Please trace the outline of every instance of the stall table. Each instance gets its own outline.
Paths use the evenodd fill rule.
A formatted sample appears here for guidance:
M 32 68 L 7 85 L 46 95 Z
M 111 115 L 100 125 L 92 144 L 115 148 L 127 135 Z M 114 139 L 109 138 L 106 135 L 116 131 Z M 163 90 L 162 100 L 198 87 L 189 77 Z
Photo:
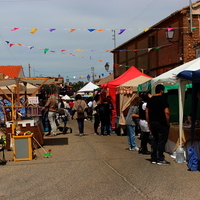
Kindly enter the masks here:
M 173 154 L 176 150 L 180 143 L 179 134 L 179 125 L 171 125 L 170 128 L 168 139 L 167 143 L 165 147 L 166 152 Z M 186 159 L 187 157 L 188 148 L 191 146 L 191 129 L 189 128 L 183 128 L 182 139 L 182 147 L 183 145 L 185 152 L 186 150 Z M 194 142 L 193 143 L 195 147 L 195 149 L 198 155 L 200 161 L 200 128 L 195 128 Z

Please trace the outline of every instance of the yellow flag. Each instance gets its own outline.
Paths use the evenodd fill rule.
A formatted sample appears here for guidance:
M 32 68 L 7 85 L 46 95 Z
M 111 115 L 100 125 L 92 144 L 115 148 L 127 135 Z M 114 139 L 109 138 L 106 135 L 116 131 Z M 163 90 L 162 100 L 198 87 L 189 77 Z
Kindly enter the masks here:
M 30 33 L 32 33 L 32 34 L 36 32 L 38 29 L 36 28 L 32 28 Z

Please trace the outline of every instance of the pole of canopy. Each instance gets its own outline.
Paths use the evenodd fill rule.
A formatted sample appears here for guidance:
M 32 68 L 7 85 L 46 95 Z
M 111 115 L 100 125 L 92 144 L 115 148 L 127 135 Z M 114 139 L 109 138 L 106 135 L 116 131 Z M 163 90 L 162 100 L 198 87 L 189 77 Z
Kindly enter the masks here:
M 181 79 L 179 79 L 178 84 L 178 91 L 179 107 L 179 146 L 182 147 L 182 142 L 183 126 L 183 114 L 184 108 L 185 92 L 185 83 L 184 85 L 181 81 Z

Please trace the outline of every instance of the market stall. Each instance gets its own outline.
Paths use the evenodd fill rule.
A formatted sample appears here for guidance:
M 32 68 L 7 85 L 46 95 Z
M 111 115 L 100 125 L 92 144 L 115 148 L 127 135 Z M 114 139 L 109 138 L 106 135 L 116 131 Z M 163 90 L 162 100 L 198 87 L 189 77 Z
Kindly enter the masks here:
M 178 145 L 182 146 L 182 141 L 183 123 L 183 115 L 185 99 L 185 94 L 186 86 L 192 87 L 190 86 L 191 82 L 188 78 L 188 80 L 176 77 L 181 72 L 186 69 L 188 70 L 193 69 L 199 69 L 200 63 L 200 58 L 196 58 L 198 59 L 195 59 L 182 65 L 168 71 L 150 80 L 152 94 L 154 94 L 156 85 L 158 84 L 162 84 L 166 86 L 173 86 L 174 88 L 178 88 L 178 94 L 179 118 L 179 132 L 180 144 Z M 145 85 L 147 84 L 145 83 L 144 83 Z
M 4 79 L 0 80 L 0 91 L 6 100 L 11 103 L 6 106 L 3 104 L 1 104 L 1 108 L 10 110 L 10 118 L 5 118 L 6 132 L 6 150 L 12 150 L 16 151 L 16 144 L 15 139 L 17 138 L 20 142 L 20 138 L 24 139 L 24 135 L 29 138 L 31 134 L 32 147 L 35 148 L 44 145 L 43 135 L 44 135 L 43 127 L 40 118 L 42 114 L 42 109 L 39 104 L 39 100 L 37 94 L 42 85 L 47 84 L 55 84 L 57 80 L 56 78 L 49 78 L 41 77 L 37 78 L 26 78 Z M 31 88 L 32 91 L 26 89 L 28 84 L 35 84 Z M 15 156 L 17 152 L 14 152 L 14 156 Z M 12 93 L 9 96 L 8 92 Z M 27 158 L 30 159 L 30 156 Z M 17 143 L 21 144 L 21 142 Z M 24 147 L 25 148 L 26 144 Z
M 113 104 L 114 107 L 113 114 L 114 117 L 119 114 L 119 104 L 120 104 L 119 100 L 118 100 L 116 95 L 117 91 L 117 87 L 123 84 L 128 81 L 132 80 L 141 76 L 141 77 L 145 77 L 150 79 L 151 77 L 143 73 L 135 67 L 133 66 L 132 65 L 129 69 L 120 76 L 117 78 L 109 82 L 105 83 L 101 85 L 100 86 L 102 90 L 107 90 L 106 95 L 107 95 L 111 96 L 111 100 Z M 112 118 L 112 128 L 115 129 L 115 118 Z M 123 90 L 125 94 L 125 92 L 127 90 Z M 121 88 L 119 93 L 121 93 Z M 130 86 L 129 84 L 128 88 Z
M 138 96 L 137 91 L 137 89 L 138 85 L 142 83 L 151 79 L 151 77 L 148 77 L 141 75 L 124 83 L 116 87 L 116 94 L 120 95 L 119 96 L 119 118 L 119 124 L 121 125 L 125 125 L 125 120 L 124 115 L 123 113 L 130 104 L 135 97 Z

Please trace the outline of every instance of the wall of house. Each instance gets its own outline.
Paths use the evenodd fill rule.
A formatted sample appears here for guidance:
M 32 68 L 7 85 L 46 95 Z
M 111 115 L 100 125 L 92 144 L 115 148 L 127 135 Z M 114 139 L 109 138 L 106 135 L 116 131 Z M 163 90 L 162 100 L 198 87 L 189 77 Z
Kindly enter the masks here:
M 196 45 L 200 43 L 200 29 L 198 28 L 190 30 L 190 15 L 189 8 L 173 14 L 160 22 L 147 32 L 142 33 L 115 49 L 116 51 L 113 52 L 114 57 L 114 62 L 115 66 L 114 71 L 115 78 L 119 76 L 127 70 L 127 66 L 135 66 L 146 74 L 153 77 L 157 76 L 186 62 L 193 60 L 196 56 Z M 195 6 L 195 15 L 193 15 L 193 27 L 200 27 L 200 5 Z M 174 37 L 172 41 L 168 41 L 165 34 L 166 28 L 170 26 L 173 27 L 175 31 Z

